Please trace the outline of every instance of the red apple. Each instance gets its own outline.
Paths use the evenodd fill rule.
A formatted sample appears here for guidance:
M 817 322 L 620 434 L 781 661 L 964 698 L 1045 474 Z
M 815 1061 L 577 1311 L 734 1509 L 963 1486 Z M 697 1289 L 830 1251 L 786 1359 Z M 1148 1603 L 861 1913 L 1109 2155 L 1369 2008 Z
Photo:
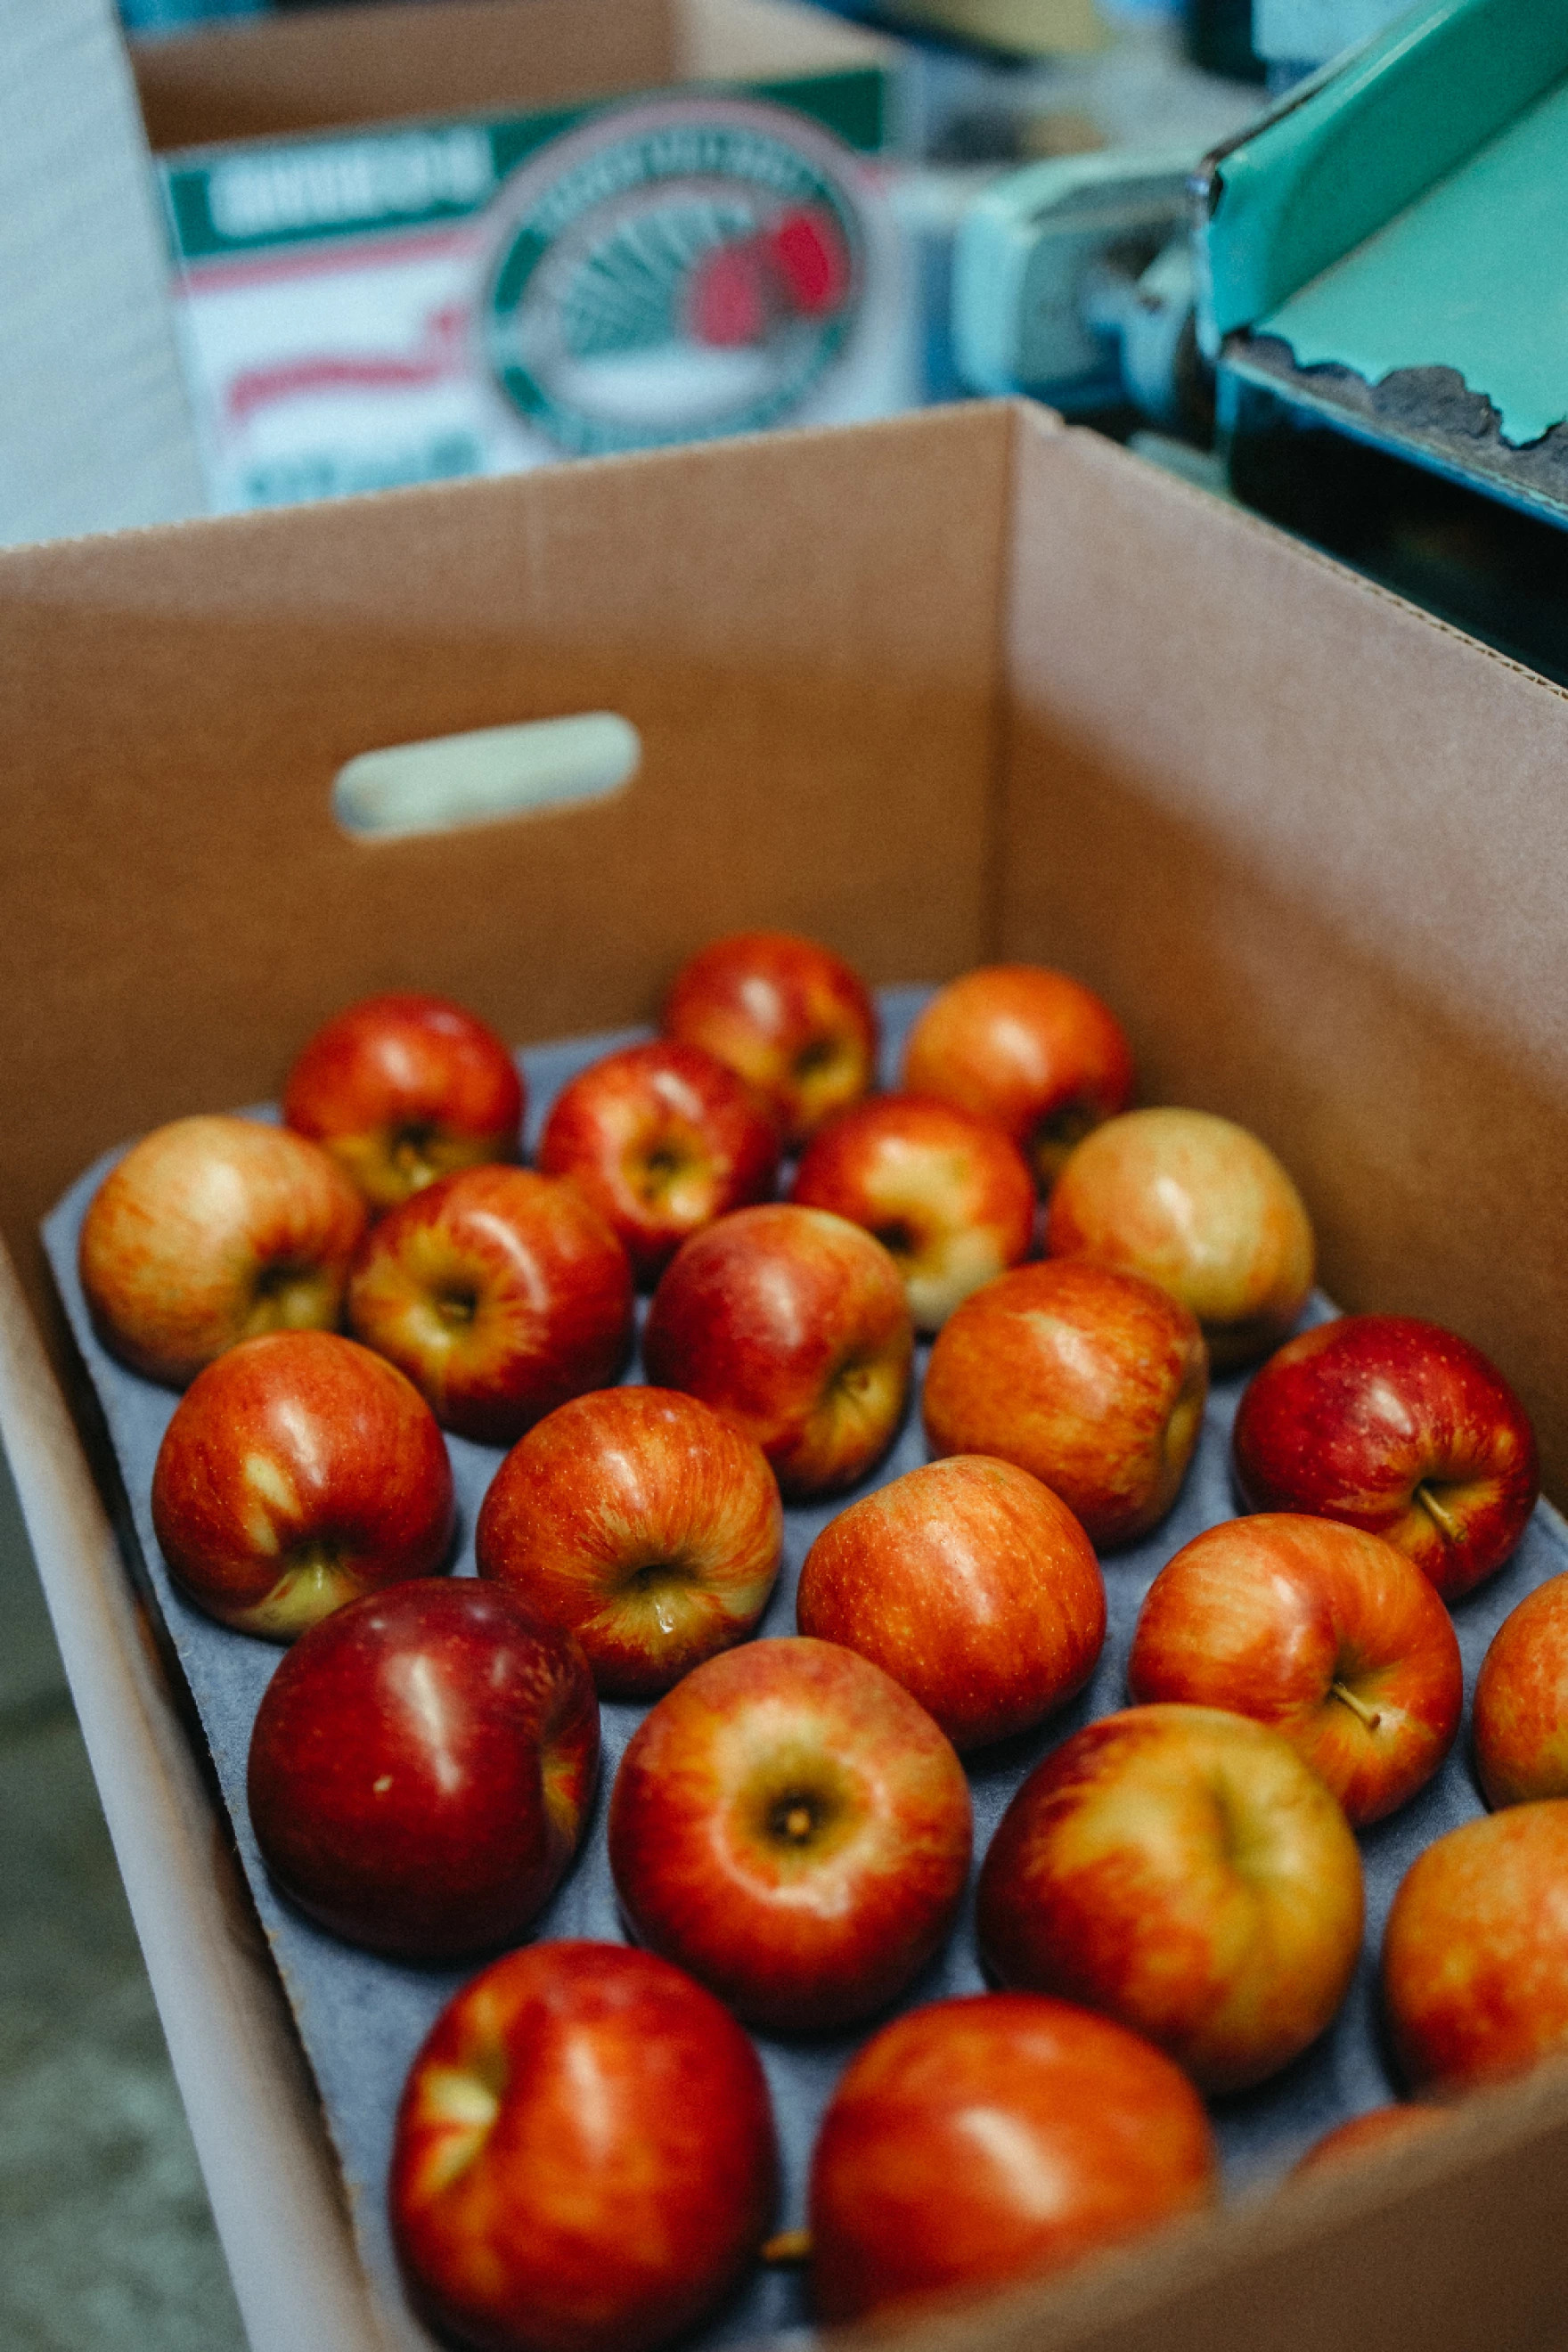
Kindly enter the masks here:
M 289 1127 L 325 1145 L 375 1210 L 390 1209 L 437 1177 L 475 1164 L 517 1159 L 524 1102 L 523 1084 L 513 1057 L 495 1033 L 465 1008 L 440 997 L 397 992 L 354 1003 L 327 1022 L 306 1045 L 288 1075 L 283 1113 Z
M 1094 1551 L 1077 1519 L 1050 1490 L 1012 1464 L 963 1454 L 911 1471 L 852 1505 L 818 1536 L 806 1556 L 796 1596 L 800 1633 L 841 1644 L 872 1660 L 913 1695 L 960 1750 L 1011 1736 L 1033 1726 L 1084 1686 L 1103 1646 L 1106 1625 L 1105 1589 Z
M 1282 1347 L 1258 1373 L 1243 1396 L 1234 1429 L 1237 1481 L 1250 1508 L 1307 1511 L 1380 1534 L 1411 1557 L 1447 1602 L 1461 1597 L 1494 1572 L 1516 1549 L 1539 1493 L 1538 1455 L 1529 1418 L 1511 1389 L 1480 1351 L 1442 1327 L 1403 1316 L 1347 1316 L 1303 1333 Z
M 1226 1370 L 1266 1353 L 1290 1331 L 1310 1296 L 1314 1272 L 1314 1239 L 1309 1215 L 1292 1180 L 1273 1153 L 1245 1128 L 1199 1110 L 1163 1108 L 1130 1112 L 1098 1128 L 1067 1160 L 1051 1197 L 1045 1244 L 1050 1256 L 1085 1256 L 1156 1282 L 1196 1314 L 1215 1370 Z
M 639 1941 L 691 1971 L 749 2024 L 786 2033 L 832 2031 L 875 2013 L 909 1985 L 951 1929 L 966 1880 L 972 1837 L 968 1787 L 954 1750 L 921 1706 L 877 1666 L 834 1644 L 797 1638 L 755 1642 L 700 1665 L 654 1706 L 629 1743 L 615 1783 L 608 1815 L 609 1860 L 622 1906 Z
M 937 1454 L 987 1454 L 1016 1463 L 1053 1489 L 1101 1549 L 1131 1541 L 1155 1526 L 1174 1501 L 1200 1433 L 1207 1388 L 1207 1360 L 1198 1326 L 1191 1312 L 1152 1284 L 1079 1259 L 1021 1266 L 978 1291 L 953 1313 L 934 1343 L 923 1389 L 923 1412 L 928 1439 Z
M 1240 2090 L 1267 2079 L 1305 2049 L 1331 2021 L 1349 1987 L 1360 1948 L 1364 1903 L 1358 1847 L 1335 1798 L 1281 1736 L 1241 1716 L 1188 1706 L 1147 1706 L 1108 1717 L 1076 1733 L 1036 1768 L 1005 1812 L 980 1873 L 977 1923 L 982 1958 L 1002 1986 L 1057 1994 L 1109 2014 L 1164 2049 L 1209 2093 Z
M 1418 1855 L 1399 1886 L 1384 1930 L 1382 1962 L 1384 2005 L 1398 2060 L 1411 2089 L 1442 2094 L 1521 2074 L 1545 2059 L 1568 2057 L 1568 1800 L 1550 1800 L 1511 1806 L 1448 1832 Z
M 736 1212 L 683 1244 L 655 1293 L 643 1336 L 643 1361 L 650 1381 L 699 1397 L 761 1444 L 787 1498 L 834 1492 L 855 1483 L 884 1452 L 898 1428 L 907 1392 L 913 1347 L 912 1327 L 898 1274 L 889 1255 L 858 1227 L 821 1211 L 772 1204 Z
M 656 1696 L 700 1662 L 743 1640 L 754 1628 L 772 1592 L 782 1554 L 783 1516 L 776 1484 L 761 1448 L 696 1399 L 670 1391 L 632 1386 L 598 1391 L 564 1404 L 536 1425 L 505 1458 L 485 1497 L 476 1528 L 479 1572 L 503 1584 L 541 1621 L 564 1627 L 580 1640 L 601 1694 L 618 1697 Z
M 700 1047 L 739 1074 L 770 1104 L 787 1145 L 799 1144 L 828 1117 L 859 1098 L 874 1080 L 879 1044 L 878 1015 L 863 982 L 844 959 L 814 940 L 788 933 L 760 931 L 731 935 L 710 944 L 681 966 L 665 1004 L 661 1026 L 668 1036 Z
M 243 1339 L 282 1328 L 331 1328 L 338 1320 L 351 1262 L 366 1222 L 360 1196 L 326 1153 L 303 1139 L 260 1121 L 199 1115 L 174 1121 L 142 1139 L 110 1171 L 90 1203 L 79 1235 L 79 1270 L 94 1326 L 105 1345 L 133 1370 L 156 1381 L 181 1388 L 205 1364 Z
M 488 2352 L 653 2352 L 704 2318 L 741 2278 L 767 2229 L 776 2194 L 778 2154 L 762 2066 L 745 2035 L 711 1996 L 658 1958 L 619 1946 L 563 1940 L 534 1945 L 499 1960 L 458 1992 L 444 2010 L 413 2064 L 398 2110 L 388 2194 L 395 2239 L 416 2303 L 436 2326 Z
M 721 1062 L 693 1045 L 663 1039 L 611 1054 L 565 1086 L 552 1108 L 541 1142 L 538 1166 L 548 1175 L 573 1178 L 621 1238 L 639 1283 L 652 1284 L 685 1237 L 730 1211 L 771 1198 L 777 1177 L 780 1139 L 773 1120 L 751 1088 Z
M 469 1578 L 404 1583 L 339 1610 L 299 1641 L 267 1687 L 252 1730 L 247 1786 L 251 1821 L 268 1870 L 286 1895 L 334 1935 L 382 1953 L 423 1961 L 458 1959 L 520 1938 L 552 1893 L 576 1851 L 595 1780 L 599 1751 L 599 1713 L 585 1660 L 570 1635 L 535 1624 L 511 1595 Z
M 1545 1798 L 1568 1797 L 1568 1573 L 1552 1579 L 1524 1598 L 1504 1621 L 1489 1647 L 1474 1688 L 1472 1724 L 1477 1770 L 1488 1802 L 1495 1808 Z
M 1027 1255 L 1033 1239 L 1037 1207 L 1033 1178 L 1017 1148 L 996 1124 L 948 1105 L 911 1096 L 883 1096 L 849 1108 L 816 1134 L 803 1155 L 790 1194 L 795 1202 L 837 1213 L 868 1229 L 889 1251 L 899 1267 L 916 1329 L 934 1332 L 963 1297 Z
M 1308 2175 L 1428 2136 L 1434 2128 L 1442 2128 L 1450 2117 L 1438 2106 L 1415 2103 L 1392 2103 L 1361 2114 L 1334 2127 L 1311 2145 L 1294 2165 L 1291 2178 Z
M 264 1335 L 230 1349 L 198 1374 L 169 1421 L 154 1464 L 151 1508 L 160 1545 L 180 1590 L 207 1612 L 242 1632 L 289 1641 L 347 1601 L 400 1581 L 435 1574 L 446 1557 L 454 1528 L 453 1482 L 446 1447 L 427 1404 L 400 1371 L 355 1342 L 323 1331 Z
M 1024 1992 L 941 2000 L 888 2024 L 851 2062 L 825 2116 L 813 2160 L 810 2191 L 813 2301 L 825 2322 L 852 2321 L 934 2294 L 1050 2273 L 1213 2200 L 1218 2187 L 1217 2152 L 1202 2101 L 1179 2069 L 1144 2040 L 1083 2009 Z
M 1245 1714 L 1281 1733 L 1333 1791 L 1353 1826 L 1374 1822 L 1405 1803 L 1436 1772 L 1454 1742 L 1462 1706 L 1463 1680 L 1458 1643 L 1446 1608 L 1412 1562 L 1379 1538 L 1333 1522 L 1293 1514 L 1268 1514 L 1213 1527 L 1181 1549 L 1157 1576 L 1142 1606 L 1128 1667 L 1128 1689 L 1135 1702 L 1182 1701 Z
M 919 1016 L 906 1045 L 900 1083 L 910 1093 L 934 1097 L 999 1122 L 1029 1159 L 1045 1191 L 1054 1183 L 1069 1150 L 1100 1122 L 1125 1109 L 1132 1096 L 1133 1068 L 1130 1044 L 1118 1020 L 1100 997 L 1066 973 L 1030 964 L 1001 964 L 973 970 L 943 988 Z
M 445 1427 L 482 1443 L 506 1445 L 568 1398 L 612 1382 L 628 1360 L 633 1331 L 633 1287 L 626 1255 L 606 1223 L 573 1185 L 520 1169 L 485 1165 L 437 1180 L 382 1219 L 368 1235 L 349 1286 L 349 1319 L 355 1335 L 401 1367 L 419 1387 Z

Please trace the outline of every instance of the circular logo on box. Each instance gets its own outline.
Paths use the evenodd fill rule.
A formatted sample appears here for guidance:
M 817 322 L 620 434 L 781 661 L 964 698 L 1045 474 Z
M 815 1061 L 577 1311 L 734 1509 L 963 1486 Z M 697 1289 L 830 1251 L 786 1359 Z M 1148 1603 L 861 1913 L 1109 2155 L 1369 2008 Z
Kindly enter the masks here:
M 851 341 L 862 301 L 866 247 L 856 203 L 844 176 L 849 152 L 801 117 L 759 101 L 675 98 L 613 112 L 553 142 L 510 184 L 501 244 L 484 312 L 489 362 L 500 391 L 529 423 L 573 454 L 599 454 L 756 430 L 785 419 L 837 363 Z

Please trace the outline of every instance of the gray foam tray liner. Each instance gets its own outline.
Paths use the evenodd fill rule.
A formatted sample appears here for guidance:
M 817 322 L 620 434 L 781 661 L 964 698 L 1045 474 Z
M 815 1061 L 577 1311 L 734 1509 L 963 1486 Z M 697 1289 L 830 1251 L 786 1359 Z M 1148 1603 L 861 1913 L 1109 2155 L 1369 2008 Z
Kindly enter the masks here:
M 317 1929 L 282 1902 L 269 1884 L 246 1811 L 245 1773 L 251 1721 L 281 1651 L 219 1626 L 186 1602 L 172 1585 L 152 1529 L 149 1490 L 157 1450 L 177 1398 L 120 1367 L 94 1338 L 77 1276 L 77 1238 L 86 1205 L 119 1151 L 108 1153 L 75 1183 L 43 1225 L 46 1248 L 116 1448 L 141 1552 L 202 1719 L 247 1874 L 314 2073 L 349 2192 L 361 2257 L 382 2295 L 405 2312 L 385 2210 L 384 2189 L 396 2100 L 414 2053 L 449 1994 L 474 1971 L 412 1969 L 357 1951 Z M 1470 1760 L 1468 1719 L 1441 1773 L 1401 1812 L 1361 1835 L 1368 1901 L 1365 1944 L 1352 1990 L 1333 2024 L 1309 2053 L 1259 2090 L 1214 2104 L 1228 2189 L 1254 2186 L 1279 2174 L 1324 2129 L 1396 2094 L 1377 2017 L 1376 1958 L 1388 1906 L 1410 1862 L 1437 1835 L 1484 1811 Z M 1078 1700 L 1035 1733 L 969 1759 L 977 1867 L 1006 1802 L 1039 1758 L 1081 1724 L 1125 1705 L 1125 1664 L 1141 1601 L 1159 1567 L 1202 1529 L 1236 1515 L 1227 1462 L 1230 1426 L 1246 1376 L 1215 1382 L 1198 1452 L 1176 1507 L 1152 1538 L 1107 1559 L 1109 1634 L 1092 1682 Z M 793 2042 L 757 2037 L 777 2116 L 784 2179 L 778 2226 L 799 2226 L 816 2126 L 840 2071 L 864 2034 Z M 605 1853 L 605 1800 L 624 1748 L 646 1709 L 605 1703 L 600 1791 L 580 1857 L 537 1926 L 536 1935 L 625 1940 Z M 1568 1566 L 1568 1528 L 1542 1504 L 1510 1564 L 1455 1612 L 1468 1694 L 1492 1633 L 1526 1591 Z M 805 2330 L 808 2314 L 800 2273 L 760 2268 L 700 2337 L 711 2347 Z M 531 1149 L 553 1096 L 568 1077 L 614 1046 L 650 1034 L 637 1030 L 566 1041 L 524 1052 Z M 792 1633 L 795 1583 L 810 1541 L 852 1496 L 785 1511 L 785 1559 L 760 1634 Z M 905 2005 L 984 1989 L 973 1946 L 973 1877 L 963 1910 L 946 1948 L 913 1987 Z M 473 1521 L 501 1453 L 449 1437 L 460 1517 L 459 1575 L 474 1572 Z M 929 990 L 883 992 L 884 1081 L 891 1084 L 904 1034 Z M 913 1403 L 894 1445 L 864 1492 L 927 1458 Z M 1321 1321 L 1335 1310 L 1319 1295 L 1302 1320 Z M 410 2335 L 430 2341 L 410 2316 Z

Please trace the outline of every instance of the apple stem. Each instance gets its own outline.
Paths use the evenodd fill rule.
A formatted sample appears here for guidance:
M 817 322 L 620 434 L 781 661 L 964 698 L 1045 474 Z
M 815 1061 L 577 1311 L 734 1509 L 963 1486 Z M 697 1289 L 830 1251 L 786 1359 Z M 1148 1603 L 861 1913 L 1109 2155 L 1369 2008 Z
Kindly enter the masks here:
M 1436 1498 L 1426 1486 L 1422 1484 L 1415 1486 L 1413 1498 L 1423 1507 L 1445 1538 L 1451 1543 L 1458 1544 L 1462 1540 L 1462 1530 L 1446 1508 Z
M 764 2242 L 761 2250 L 761 2257 L 764 2263 L 778 2265 L 801 2264 L 810 2260 L 812 2250 L 811 2233 L 805 2229 L 797 2229 L 778 2233 Z
M 1331 1693 L 1343 1702 L 1369 1731 L 1376 1730 L 1381 1721 L 1381 1713 L 1370 1707 L 1345 1685 L 1337 1680 L 1331 1684 Z

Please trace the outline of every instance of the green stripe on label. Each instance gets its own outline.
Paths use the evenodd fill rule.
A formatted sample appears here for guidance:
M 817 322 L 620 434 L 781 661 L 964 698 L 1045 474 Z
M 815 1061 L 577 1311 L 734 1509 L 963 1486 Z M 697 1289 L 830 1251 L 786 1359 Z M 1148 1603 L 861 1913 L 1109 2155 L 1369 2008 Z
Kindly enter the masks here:
M 433 226 L 483 212 L 508 174 L 549 142 L 582 122 L 657 99 L 720 94 L 710 85 L 643 92 L 608 104 L 481 120 L 444 121 L 283 142 L 249 142 L 226 150 L 194 151 L 160 166 L 167 220 L 174 257 L 186 262 L 322 243 L 335 238 Z M 805 116 L 863 153 L 879 151 L 886 134 L 887 92 L 883 71 L 872 67 L 757 84 L 724 86 L 724 93 L 767 100 Z

